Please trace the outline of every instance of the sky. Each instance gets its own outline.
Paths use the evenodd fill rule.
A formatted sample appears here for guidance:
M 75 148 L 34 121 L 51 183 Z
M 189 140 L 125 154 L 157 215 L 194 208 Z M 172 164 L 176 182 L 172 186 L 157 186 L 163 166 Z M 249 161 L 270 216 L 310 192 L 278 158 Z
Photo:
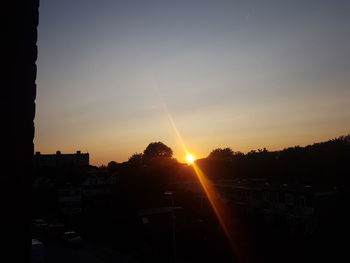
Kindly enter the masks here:
M 265 147 L 269 150 L 277 150 L 296 145 L 302 146 L 350 134 L 350 1 L 314 1 L 278 0 L 274 1 L 196 0 L 98 0 L 41 0 L 38 34 L 37 88 L 34 149 L 43 153 L 71 153 L 79 150 L 90 153 L 90 162 L 95 165 L 106 164 L 110 161 L 124 162 L 134 153 L 143 151 L 150 142 L 161 141 L 173 149 L 175 158 L 183 162 L 185 157 L 171 122 L 173 120 L 187 147 L 198 158 L 206 157 L 214 148 L 227 147 L 243 152 Z

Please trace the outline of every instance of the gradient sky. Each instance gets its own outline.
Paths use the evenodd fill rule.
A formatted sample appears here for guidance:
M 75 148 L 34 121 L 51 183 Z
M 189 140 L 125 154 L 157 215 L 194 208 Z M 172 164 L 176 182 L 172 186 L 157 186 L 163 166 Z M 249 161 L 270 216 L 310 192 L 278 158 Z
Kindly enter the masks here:
M 173 149 L 176 157 L 183 162 L 184 157 L 168 117 L 169 112 L 189 149 L 198 157 L 206 157 L 213 148 L 227 147 L 244 152 L 265 147 L 270 150 L 276 150 L 295 145 L 305 145 L 350 133 L 350 1 L 291 1 L 179 0 L 127 0 L 123 1 L 111 0 L 41 0 L 38 45 L 39 49 L 38 62 L 35 150 L 43 153 L 89 151 L 92 165 L 107 164 L 110 160 L 125 161 L 135 152 L 142 152 L 151 141 L 162 141 Z

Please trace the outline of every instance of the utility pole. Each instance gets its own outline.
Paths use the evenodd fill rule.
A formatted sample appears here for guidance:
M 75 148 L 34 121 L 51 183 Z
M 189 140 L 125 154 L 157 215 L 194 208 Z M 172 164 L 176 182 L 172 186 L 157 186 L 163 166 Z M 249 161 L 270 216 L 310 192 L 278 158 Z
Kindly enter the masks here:
M 176 241 L 176 237 L 175 220 L 175 210 L 174 201 L 173 192 L 166 192 L 163 194 L 170 196 L 171 200 L 171 205 L 172 205 L 171 209 L 172 221 L 172 228 L 173 246 L 173 257 L 174 263 L 178 262 L 177 261 L 177 254 Z

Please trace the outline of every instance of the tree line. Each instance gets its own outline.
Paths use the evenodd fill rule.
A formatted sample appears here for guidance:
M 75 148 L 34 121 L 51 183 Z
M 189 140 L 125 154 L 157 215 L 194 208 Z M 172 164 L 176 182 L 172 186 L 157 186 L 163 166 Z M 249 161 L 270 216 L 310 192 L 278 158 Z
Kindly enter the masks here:
M 230 148 L 217 148 L 211 151 L 207 157 L 196 161 L 196 163 L 211 180 L 231 180 L 239 178 L 263 178 L 277 182 L 322 185 L 349 185 L 350 159 L 350 135 L 336 138 L 325 142 L 317 143 L 303 147 L 297 146 L 291 147 L 278 151 L 270 151 L 265 148 L 251 151 L 245 154 L 239 151 L 235 151 Z M 125 163 L 110 162 L 107 167 L 108 171 L 118 173 L 119 181 L 123 191 L 127 192 L 126 195 L 141 196 L 143 202 L 155 200 L 162 194 L 167 184 L 175 181 L 196 180 L 193 170 L 190 166 L 180 163 L 174 158 L 172 149 L 161 142 L 151 142 L 142 153 L 134 153 Z
M 297 146 L 291 147 L 278 151 L 270 151 L 265 148 L 251 151 L 245 154 L 239 151 L 235 151 L 230 148 L 217 148 L 211 151 L 207 157 L 196 161 L 196 162 L 211 179 L 233 179 L 243 177 L 260 177 L 280 181 L 289 182 L 312 183 L 336 183 L 341 184 L 349 182 L 347 174 L 349 174 L 350 154 L 350 135 L 336 138 L 325 142 L 317 143 L 303 147 Z M 135 153 L 124 163 L 110 162 L 107 167 L 111 171 L 125 172 L 130 171 L 139 171 L 148 170 L 152 168 L 157 169 L 186 170 L 173 156 L 173 150 L 162 142 L 152 142 L 147 147 L 143 153 Z M 177 176 L 181 171 L 177 171 L 172 175 L 166 170 L 164 175 L 166 180 L 176 180 Z

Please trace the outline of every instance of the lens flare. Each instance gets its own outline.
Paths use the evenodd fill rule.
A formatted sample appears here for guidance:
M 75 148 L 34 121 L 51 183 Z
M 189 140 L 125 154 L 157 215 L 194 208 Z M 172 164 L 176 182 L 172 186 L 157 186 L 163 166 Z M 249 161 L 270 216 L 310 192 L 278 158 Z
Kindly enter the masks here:
M 236 256 L 238 256 L 238 262 L 242 262 L 241 258 L 240 251 L 236 242 L 234 242 L 232 234 L 232 228 L 230 224 L 230 218 L 228 215 L 227 211 L 218 198 L 219 194 L 216 190 L 213 184 L 208 180 L 206 176 L 199 166 L 194 162 L 195 160 L 188 150 L 182 137 L 176 126 L 174 121 L 166 105 L 159 95 L 161 103 L 166 114 L 170 122 L 176 137 L 178 143 L 181 147 L 185 154 L 187 161 L 191 161 L 192 166 L 199 182 L 207 197 L 211 206 L 226 237 L 232 249 L 237 253 Z
M 216 190 L 214 186 L 197 164 L 193 161 L 192 167 L 202 188 L 203 189 L 216 216 L 221 227 L 224 232 L 227 239 L 231 247 L 237 254 L 239 263 L 241 256 L 239 250 L 236 244 L 233 239 L 229 222 L 229 217 L 227 216 L 227 212 L 224 206 L 223 206 L 218 198 L 219 194 Z M 188 150 L 183 139 L 174 122 L 169 112 L 167 110 L 167 114 L 176 135 L 178 143 L 186 154 L 186 159 L 191 155 Z

